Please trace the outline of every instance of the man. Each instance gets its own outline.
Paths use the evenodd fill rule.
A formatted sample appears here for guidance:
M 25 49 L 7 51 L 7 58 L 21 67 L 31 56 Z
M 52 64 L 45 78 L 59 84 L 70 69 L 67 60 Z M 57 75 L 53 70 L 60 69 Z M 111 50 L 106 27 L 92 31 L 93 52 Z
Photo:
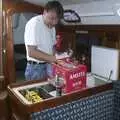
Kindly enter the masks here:
M 51 68 L 50 64 L 56 62 L 56 58 L 54 55 L 54 51 L 53 47 L 55 44 L 56 36 L 55 27 L 58 23 L 60 19 L 63 15 L 63 8 L 61 4 L 57 1 L 50 1 L 45 5 L 43 14 L 41 15 L 36 16 L 29 20 L 27 24 L 26 24 L 24 36 L 26 49 L 27 57 L 27 65 L 25 73 L 26 80 L 35 80 L 43 78 L 48 76 L 52 73 L 50 73 L 50 68 Z

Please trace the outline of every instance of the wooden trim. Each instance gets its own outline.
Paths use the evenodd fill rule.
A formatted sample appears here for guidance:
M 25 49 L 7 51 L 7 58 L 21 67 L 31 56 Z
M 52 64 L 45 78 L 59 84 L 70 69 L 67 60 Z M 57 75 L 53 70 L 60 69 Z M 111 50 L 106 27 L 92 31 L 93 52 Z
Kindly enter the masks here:
M 110 25 L 106 24 L 104 25 L 59 25 L 59 27 L 58 28 L 60 32 L 61 30 L 64 31 L 70 31 L 68 32 L 73 31 L 78 31 L 82 30 L 83 32 L 83 30 L 92 31 L 97 31 L 108 32 L 113 31 L 111 32 L 118 31 L 120 32 L 120 25 L 116 25 L 118 24 L 114 25 L 108 24 Z
M 4 74 L 3 73 L 2 70 L 3 72 L 2 63 L 2 27 L 0 27 L 0 76 Z M 0 26 L 2 26 L 2 8 L 0 8 Z M 0 4 L 3 4 L 1 2 L 0 2 Z M 1 6 L 1 5 L 0 5 L 0 6 Z
M 58 105 L 66 104 L 66 103 L 78 100 L 82 98 L 91 96 L 96 94 L 102 92 L 112 89 L 112 84 L 106 84 L 108 85 L 104 85 L 100 86 L 87 89 L 85 89 L 80 91 L 65 95 L 65 96 L 60 97 L 44 101 L 45 102 L 29 106 L 28 111 L 31 112 L 36 112 L 41 110 L 46 109 L 53 107 L 60 106 Z M 30 109 L 31 108 L 33 109 Z
M 4 27 L 3 23 L 4 25 L 3 19 L 4 21 L 4 17 L 2 17 L 3 13 L 2 15 L 2 9 L 1 7 L 0 10 L 0 27 L 1 25 L 0 30 L 0 91 L 3 91 L 5 88 L 5 83 L 4 74 L 4 70 L 3 57 L 5 53 L 4 50 L 3 46 L 4 48 L 3 43 L 3 36 L 4 38 L 3 33 Z M 0 1 L 0 4 L 2 4 L 2 1 Z M 2 5 L 0 6 L 2 7 Z M 2 26 L 3 26 L 3 27 L 2 28 Z
M 7 79 L 5 80 L 7 81 L 6 85 L 10 83 L 12 83 L 16 81 L 16 75 L 15 71 L 16 73 L 15 69 L 14 56 L 13 38 L 12 27 L 12 16 L 14 13 L 27 12 L 31 12 L 41 14 L 43 12 L 43 8 L 44 7 L 35 5 L 25 2 L 18 2 L 20 1 L 16 2 L 15 0 L 4 0 L 3 5 L 3 10 L 5 11 L 6 19 L 6 37 L 7 35 L 6 40 L 6 64 L 5 69 L 6 67 L 5 71 L 7 71 L 5 75 Z

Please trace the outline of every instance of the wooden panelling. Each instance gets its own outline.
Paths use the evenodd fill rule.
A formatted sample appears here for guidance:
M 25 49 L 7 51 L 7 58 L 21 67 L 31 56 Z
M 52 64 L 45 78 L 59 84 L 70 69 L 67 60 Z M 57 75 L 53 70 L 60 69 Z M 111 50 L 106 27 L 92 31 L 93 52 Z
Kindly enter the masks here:
M 1 106 L 0 113 L 0 120 L 8 120 L 10 116 L 9 107 L 8 95 L 7 91 L 3 91 L 1 92 L 0 93 L 0 108 Z

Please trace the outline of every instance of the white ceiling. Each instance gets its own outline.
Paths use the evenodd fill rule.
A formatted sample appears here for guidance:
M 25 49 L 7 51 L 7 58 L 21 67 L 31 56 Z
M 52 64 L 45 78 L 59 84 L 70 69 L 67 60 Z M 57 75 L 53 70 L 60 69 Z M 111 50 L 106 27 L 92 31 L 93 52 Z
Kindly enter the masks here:
M 88 3 L 96 1 L 106 1 L 104 0 L 57 0 L 59 1 L 64 5 L 79 4 L 77 3 L 81 4 L 84 3 Z
M 81 3 L 87 3 L 97 1 L 106 1 L 104 0 L 57 0 L 61 2 L 61 4 L 66 5 L 76 4 Z M 25 0 L 23 1 L 27 1 L 34 4 L 41 5 L 43 5 L 47 2 L 52 0 Z

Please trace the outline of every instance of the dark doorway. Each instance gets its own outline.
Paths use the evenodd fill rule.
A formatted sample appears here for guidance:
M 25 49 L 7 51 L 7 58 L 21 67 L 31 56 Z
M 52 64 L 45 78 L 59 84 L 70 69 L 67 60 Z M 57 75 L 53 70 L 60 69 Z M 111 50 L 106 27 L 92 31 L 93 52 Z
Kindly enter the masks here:
M 86 63 L 88 67 L 88 72 L 92 71 L 91 70 L 91 46 L 94 45 L 101 45 L 101 43 L 102 43 L 100 39 L 96 34 L 90 33 L 86 32 L 88 33 L 76 33 L 76 52 L 77 56 L 81 57 L 84 56 L 86 57 Z

